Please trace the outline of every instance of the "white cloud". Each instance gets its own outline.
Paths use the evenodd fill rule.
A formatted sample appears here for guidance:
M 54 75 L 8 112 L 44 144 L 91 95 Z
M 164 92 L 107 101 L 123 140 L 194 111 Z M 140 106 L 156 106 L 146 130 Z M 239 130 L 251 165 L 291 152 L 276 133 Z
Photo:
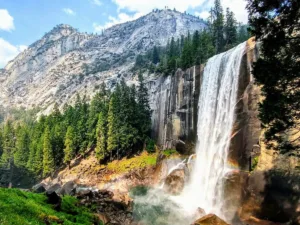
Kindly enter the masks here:
M 198 16 L 203 19 L 206 20 L 210 15 L 209 11 L 205 11 L 201 12 L 195 12 L 195 16 Z
M 0 30 L 10 31 L 15 29 L 13 21 L 14 19 L 9 13 L 6 9 L 0 9 Z
M 5 40 L 1 38 L 0 39 L 0 68 L 4 67 L 8 62 L 9 61 L 15 58 L 18 54 L 28 48 L 24 45 L 15 46 L 11 44 Z
M 76 15 L 76 14 L 72 9 L 68 8 L 64 8 L 63 10 L 66 14 L 71 15 Z
M 144 14 L 140 13 L 135 13 L 135 14 L 131 16 L 125 13 L 119 13 L 117 18 L 115 17 L 109 16 L 109 21 L 103 25 L 100 25 L 96 23 L 93 24 L 94 30 L 96 32 L 100 32 L 105 29 L 117 24 L 123 23 L 134 20 L 142 16 Z
M 101 6 L 102 4 L 103 3 L 99 0 L 91 0 L 92 3 L 96 5 Z

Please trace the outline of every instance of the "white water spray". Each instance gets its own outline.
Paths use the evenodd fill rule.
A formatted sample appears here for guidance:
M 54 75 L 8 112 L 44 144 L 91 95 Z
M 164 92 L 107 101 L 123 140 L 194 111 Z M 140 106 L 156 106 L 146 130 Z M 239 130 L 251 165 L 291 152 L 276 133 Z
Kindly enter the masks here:
M 227 161 L 228 152 L 232 130 L 235 119 L 235 107 L 237 99 L 239 73 L 241 61 L 245 47 L 244 43 L 229 51 L 215 56 L 210 59 L 205 67 L 204 72 L 198 109 L 198 127 L 197 129 L 198 141 L 196 149 L 196 158 L 191 177 L 190 183 L 187 185 L 182 194 L 176 201 L 180 203 L 188 211 L 192 212 L 199 207 L 203 208 L 208 213 L 214 213 L 221 217 L 224 217 L 222 213 L 223 203 L 223 189 L 224 178 L 228 170 Z

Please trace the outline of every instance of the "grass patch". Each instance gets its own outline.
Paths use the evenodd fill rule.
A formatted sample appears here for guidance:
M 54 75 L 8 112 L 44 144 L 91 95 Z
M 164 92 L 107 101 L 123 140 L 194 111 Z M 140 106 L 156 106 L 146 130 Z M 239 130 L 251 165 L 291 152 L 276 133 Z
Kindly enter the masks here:
M 127 172 L 133 169 L 137 169 L 155 165 L 156 163 L 157 154 L 150 154 L 146 152 L 144 152 L 140 155 L 132 158 L 127 159 L 125 158 L 121 160 L 116 160 L 110 163 L 108 163 L 107 168 L 109 170 L 119 173 Z
M 167 157 L 169 157 L 173 155 L 178 155 L 178 152 L 174 149 L 165 149 L 167 150 L 163 150 L 162 153 L 164 155 Z
M 46 203 L 47 197 L 43 194 L 36 194 L 28 192 L 24 192 L 20 190 L 16 189 L 10 189 L 0 188 L 0 225 L 45 225 L 47 221 L 49 225 L 50 224 L 57 224 L 62 223 L 65 225 L 89 225 L 94 224 L 95 220 L 94 215 L 85 208 L 81 206 L 77 206 L 78 201 L 76 198 L 69 196 L 63 197 L 61 211 L 59 212 L 55 211 L 51 205 Z
M 255 156 L 252 161 L 251 170 L 251 171 L 255 170 L 255 169 L 257 166 L 259 158 L 259 156 Z

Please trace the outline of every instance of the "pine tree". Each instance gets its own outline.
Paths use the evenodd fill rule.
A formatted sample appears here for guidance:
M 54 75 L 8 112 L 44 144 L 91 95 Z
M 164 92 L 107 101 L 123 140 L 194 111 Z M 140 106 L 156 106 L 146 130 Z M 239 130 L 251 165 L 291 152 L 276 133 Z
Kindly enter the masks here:
M 19 126 L 17 129 L 16 134 L 16 150 L 14 154 L 14 158 L 15 164 L 17 167 L 26 167 L 29 155 L 29 147 L 30 141 L 29 136 L 26 125 L 21 126 L 23 127 Z
M 238 23 L 237 34 L 237 42 L 240 43 L 241 43 L 249 39 L 250 37 L 250 33 L 248 31 L 248 27 L 250 26 L 240 23 Z
M 148 91 L 145 85 L 144 80 L 142 74 L 139 74 L 139 85 L 137 95 L 137 99 L 138 101 L 137 106 L 139 126 L 139 132 L 141 133 L 143 140 L 150 136 L 151 124 L 151 113 L 148 96 Z
M 249 13 L 250 28 L 252 32 L 261 43 L 260 52 L 261 56 L 254 65 L 253 74 L 257 81 L 262 87 L 263 100 L 260 105 L 260 118 L 266 130 L 265 135 L 267 143 L 272 147 L 277 148 L 283 153 L 294 149 L 299 151 L 300 147 L 300 136 L 299 132 L 300 122 L 300 91 L 299 87 L 300 55 L 300 36 L 299 32 L 300 4 L 299 0 L 288 0 L 274 1 L 258 0 L 252 1 L 248 0 L 247 8 Z
M 36 151 L 36 141 L 32 140 L 29 146 L 29 156 L 26 166 L 27 167 L 29 171 L 33 172 L 34 170 L 34 163 Z
M 236 20 L 234 16 L 234 13 L 227 8 L 226 11 L 226 21 L 224 29 L 225 39 L 225 49 L 227 50 L 233 47 L 237 42 L 237 24 Z
M 4 127 L 3 138 L 3 152 L 1 158 L 1 163 L 3 167 L 8 167 L 11 161 L 13 161 L 13 155 L 15 151 L 15 134 L 13 126 L 11 121 L 9 120 L 8 119 Z
M 88 122 L 87 121 L 88 127 L 88 133 L 89 147 L 94 146 L 96 143 L 97 136 L 96 135 L 96 127 L 100 111 L 106 110 L 107 106 L 108 91 L 106 89 L 105 83 L 102 83 L 100 89 L 100 90 L 94 97 L 89 107 L 89 111 Z
M 213 45 L 213 40 L 212 36 L 210 32 L 206 30 L 204 30 L 200 35 L 200 42 L 198 54 L 199 59 L 199 63 L 202 64 L 204 63 L 211 57 L 215 54 L 215 49 Z
M 75 151 L 74 136 L 74 130 L 72 126 L 68 126 L 66 135 L 64 143 L 65 148 L 64 149 L 64 158 L 63 162 L 69 165 L 71 161 L 74 157 L 75 155 Z
M 190 37 L 188 36 L 189 37 L 185 38 L 184 46 L 182 51 L 181 60 L 181 67 L 184 69 L 186 69 L 193 65 L 192 61 L 193 63 L 193 56 L 192 45 Z
M 101 160 L 105 158 L 107 153 L 107 112 L 103 111 L 104 112 L 100 112 L 99 115 L 97 124 L 96 131 L 97 142 L 95 152 L 96 152 L 96 156 L 98 160 Z
M 53 152 L 50 139 L 50 131 L 48 126 L 47 126 L 44 133 L 43 152 L 43 176 L 45 177 L 49 175 L 52 175 L 55 170 L 55 164 L 54 159 Z
M 200 42 L 200 35 L 199 31 L 195 31 L 193 35 L 192 42 L 192 52 L 194 60 L 193 59 L 193 64 L 195 65 L 199 65 L 200 63 L 200 58 L 198 52 L 199 54 Z
M 224 18 L 223 11 L 220 0 L 215 0 L 213 9 L 211 10 L 212 16 L 211 14 L 212 22 L 212 29 L 214 41 L 214 45 L 216 50 L 216 53 L 219 53 L 223 51 L 224 45 L 224 38 L 223 34 L 224 30 Z
M 119 96 L 117 93 L 120 91 L 117 89 L 120 89 L 119 85 L 117 85 L 115 92 L 112 94 L 109 105 L 108 118 L 108 131 L 107 148 L 108 152 L 110 155 L 110 159 L 112 159 L 112 154 L 116 151 L 119 146 L 119 129 L 120 127 L 118 107 L 119 107 Z

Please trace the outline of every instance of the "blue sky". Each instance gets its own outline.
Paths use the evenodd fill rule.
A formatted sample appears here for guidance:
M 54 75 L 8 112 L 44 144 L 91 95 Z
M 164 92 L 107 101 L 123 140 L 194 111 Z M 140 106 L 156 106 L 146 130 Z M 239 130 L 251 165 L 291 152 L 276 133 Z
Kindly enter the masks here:
M 82 32 L 101 32 L 102 29 L 113 25 L 135 19 L 150 12 L 154 8 L 163 8 L 168 5 L 170 9 L 175 7 L 179 11 L 185 11 L 203 18 L 207 17 L 209 8 L 213 5 L 213 0 L 120 0 L 0 0 L 0 68 L 5 66 L 8 61 L 14 58 L 17 54 L 35 41 L 42 37 L 45 33 L 51 30 L 55 25 L 63 23 L 68 24 L 78 29 Z M 247 14 L 244 8 L 246 3 L 242 0 L 221 0 L 223 7 L 230 7 L 234 12 L 239 21 L 247 22 Z

